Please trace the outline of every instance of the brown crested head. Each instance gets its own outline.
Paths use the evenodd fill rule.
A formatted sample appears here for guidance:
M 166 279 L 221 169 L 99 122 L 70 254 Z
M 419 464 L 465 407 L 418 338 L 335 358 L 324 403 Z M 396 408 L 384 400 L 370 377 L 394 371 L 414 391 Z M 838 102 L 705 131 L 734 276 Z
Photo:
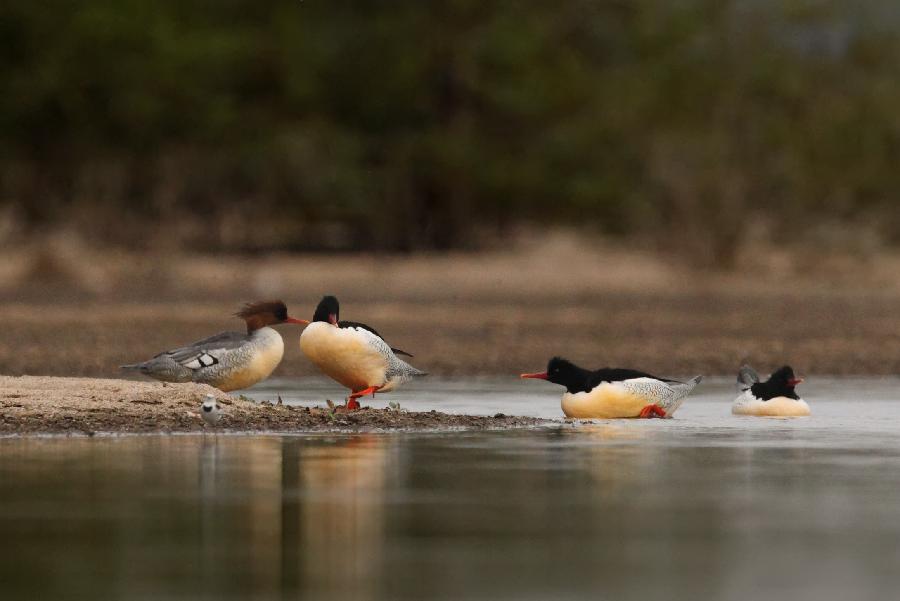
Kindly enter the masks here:
M 303 320 L 296 320 L 288 316 L 287 308 L 284 302 L 279 300 L 273 300 L 269 301 L 260 301 L 248 303 L 234 315 L 246 321 L 248 333 L 267 326 L 285 323 L 309 323 Z

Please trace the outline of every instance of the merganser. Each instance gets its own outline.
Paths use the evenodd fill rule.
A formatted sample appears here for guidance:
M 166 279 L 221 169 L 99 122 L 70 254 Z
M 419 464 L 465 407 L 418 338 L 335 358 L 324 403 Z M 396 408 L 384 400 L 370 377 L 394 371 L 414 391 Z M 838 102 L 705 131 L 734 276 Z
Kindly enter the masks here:
M 560 357 L 554 357 L 549 361 L 546 372 L 521 374 L 521 378 L 543 379 L 567 387 L 560 404 L 566 417 L 586 419 L 670 417 L 696 385 L 701 381 L 702 376 L 698 376 L 687 382 L 659 378 L 637 370 L 614 368 L 605 368 L 592 371 L 581 368 Z
M 318 304 L 311 323 L 304 330 L 300 338 L 301 351 L 324 373 L 349 389 L 351 393 L 347 399 L 346 408 L 350 410 L 359 408 L 358 398 L 378 392 L 387 392 L 415 377 L 428 375 L 398 358 L 398 354 L 413 356 L 406 352 L 393 348 L 371 327 L 364 324 L 339 320 L 339 303 L 335 296 L 325 296 Z
M 124 370 L 134 370 L 159 380 L 170 382 L 189 382 L 206 383 L 227 392 L 248 387 L 268 377 L 281 362 L 284 350 L 283 340 L 279 333 L 269 326 L 283 323 L 308 324 L 308 321 L 289 317 L 285 304 L 280 300 L 249 303 L 235 314 L 246 322 L 247 334 L 233 331 L 224 332 L 179 348 L 163 352 L 145 362 L 121 366 Z
M 805 380 L 796 377 L 792 368 L 786 365 L 774 372 L 767 381 L 761 382 L 757 371 L 746 365 L 740 369 L 737 379 L 739 395 L 732 404 L 732 413 L 738 415 L 777 417 L 807 416 L 811 413 L 809 405 L 796 393 L 795 387 Z

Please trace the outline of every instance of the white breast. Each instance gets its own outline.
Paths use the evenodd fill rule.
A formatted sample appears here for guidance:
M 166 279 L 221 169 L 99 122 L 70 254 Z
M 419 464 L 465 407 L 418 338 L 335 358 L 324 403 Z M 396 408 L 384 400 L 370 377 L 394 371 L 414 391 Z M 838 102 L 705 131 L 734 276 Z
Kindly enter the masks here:
M 259 329 L 255 337 L 258 341 L 258 351 L 254 356 L 252 360 L 252 368 L 263 379 L 267 377 L 275 370 L 282 360 L 284 352 L 284 345 L 282 337 L 278 332 L 271 328 L 267 327 Z
M 228 391 L 247 388 L 267 378 L 277 367 L 283 358 L 284 348 L 283 340 L 279 333 L 272 328 L 264 327 L 254 332 L 250 342 L 240 351 L 235 353 L 236 358 L 235 363 L 221 374 L 221 378 L 215 385 L 224 391 Z
M 300 346 L 303 353 L 325 374 L 354 391 L 364 389 L 370 386 L 381 386 L 385 384 L 388 360 L 369 340 L 375 336 L 367 331 L 356 328 L 340 328 L 324 322 L 313 322 L 305 328 L 300 338 Z
M 604 382 L 587 392 L 570 393 L 566 392 L 563 396 L 561 406 L 564 413 L 567 417 L 586 419 L 596 418 L 601 419 L 627 418 L 636 417 L 645 406 L 654 402 L 629 390 L 621 382 L 611 383 Z
M 736 415 L 771 417 L 786 417 L 807 416 L 811 413 L 809 405 L 802 399 L 792 399 L 785 397 L 776 397 L 767 401 L 762 400 L 754 396 L 751 391 L 747 390 L 736 398 L 732 406 L 732 413 Z

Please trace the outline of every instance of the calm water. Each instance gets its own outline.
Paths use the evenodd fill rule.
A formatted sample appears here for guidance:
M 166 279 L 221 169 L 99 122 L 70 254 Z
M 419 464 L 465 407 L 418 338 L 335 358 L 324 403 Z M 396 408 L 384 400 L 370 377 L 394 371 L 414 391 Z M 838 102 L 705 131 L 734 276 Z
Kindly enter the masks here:
M 791 421 L 730 417 L 730 384 L 705 383 L 672 420 L 621 421 L 513 432 L 288 436 L 175 436 L 2 439 L 0 448 L 0 598 L 6 599 L 673 599 L 895 599 L 900 574 L 900 380 L 819 380 L 803 388 L 815 415 Z M 390 395 L 405 407 L 558 416 L 558 389 L 541 382 L 433 382 Z M 290 393 L 297 381 L 274 383 L 287 401 L 341 394 L 322 381 L 302 382 L 304 394 Z

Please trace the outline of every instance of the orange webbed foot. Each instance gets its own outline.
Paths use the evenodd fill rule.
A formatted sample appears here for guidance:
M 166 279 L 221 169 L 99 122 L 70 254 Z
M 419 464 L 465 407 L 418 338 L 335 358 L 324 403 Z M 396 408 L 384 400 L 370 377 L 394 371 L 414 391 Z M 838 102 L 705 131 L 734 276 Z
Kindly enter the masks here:
M 356 399 L 363 397 L 371 393 L 374 397 L 375 393 L 382 387 L 379 386 L 371 386 L 363 390 L 357 391 L 353 391 L 351 395 L 347 399 L 346 409 L 351 410 L 359 409 L 360 405 Z
M 651 404 L 644 407 L 641 411 L 639 415 L 640 418 L 647 418 L 658 417 L 662 418 L 666 417 L 666 412 L 656 404 Z

